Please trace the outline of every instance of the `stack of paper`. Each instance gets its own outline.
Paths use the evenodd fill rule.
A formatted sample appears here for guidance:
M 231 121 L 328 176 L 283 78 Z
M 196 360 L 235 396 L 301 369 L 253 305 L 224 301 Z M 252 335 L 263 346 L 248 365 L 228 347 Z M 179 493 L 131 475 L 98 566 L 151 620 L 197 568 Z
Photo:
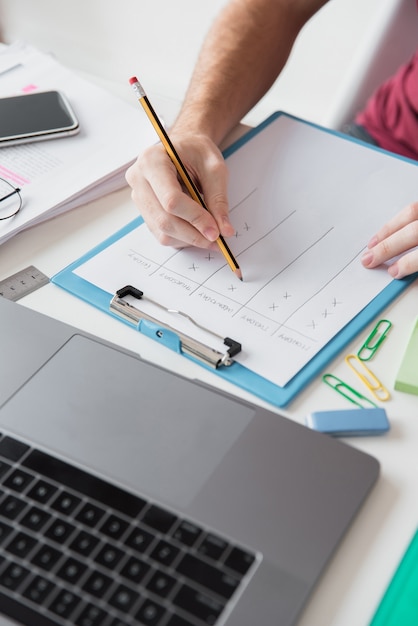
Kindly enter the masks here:
M 66 95 L 80 123 L 80 133 L 75 136 L 0 148 L 0 176 L 22 189 L 23 206 L 19 214 L 10 219 L 0 222 L 0 244 L 22 230 L 77 206 L 83 204 L 126 185 L 125 171 L 145 147 L 155 142 L 157 138 L 154 130 L 132 93 L 132 104 L 123 100 L 65 68 L 51 56 L 22 43 L 18 43 L 11 46 L 1 46 L 0 51 L 0 97 L 29 93 L 33 91 L 58 90 Z

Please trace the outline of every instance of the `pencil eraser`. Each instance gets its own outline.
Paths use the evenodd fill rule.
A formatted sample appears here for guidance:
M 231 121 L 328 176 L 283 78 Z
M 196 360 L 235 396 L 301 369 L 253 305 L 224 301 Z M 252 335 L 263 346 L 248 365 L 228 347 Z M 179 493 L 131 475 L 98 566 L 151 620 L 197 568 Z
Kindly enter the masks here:
M 418 317 L 413 328 L 404 354 L 401 363 L 399 370 L 396 376 L 394 387 L 397 390 L 418 395 Z
M 306 417 L 306 425 L 315 430 L 337 437 L 360 436 L 366 436 L 382 434 L 388 431 L 390 426 L 385 410 L 381 408 L 362 408 L 342 410 L 337 410 L 319 411 L 313 412 Z
M 138 80 L 136 76 L 134 76 L 130 78 L 129 81 L 129 82 L 131 85 L 137 82 L 138 82 Z

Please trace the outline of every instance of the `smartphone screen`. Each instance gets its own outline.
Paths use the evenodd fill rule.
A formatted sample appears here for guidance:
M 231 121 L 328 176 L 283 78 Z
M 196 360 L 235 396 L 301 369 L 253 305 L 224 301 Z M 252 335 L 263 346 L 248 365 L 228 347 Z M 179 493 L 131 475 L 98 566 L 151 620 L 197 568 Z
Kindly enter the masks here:
M 66 97 L 58 91 L 48 91 L 44 92 L 35 92 L 31 94 L 0 98 L 0 146 L 65 136 L 79 131 L 79 125 L 74 113 Z

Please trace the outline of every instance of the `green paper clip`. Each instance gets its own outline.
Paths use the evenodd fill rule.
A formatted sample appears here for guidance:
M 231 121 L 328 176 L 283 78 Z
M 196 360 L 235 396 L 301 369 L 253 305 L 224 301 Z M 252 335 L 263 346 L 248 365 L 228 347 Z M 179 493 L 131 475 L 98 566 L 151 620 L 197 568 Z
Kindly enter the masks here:
M 392 324 L 389 320 L 383 319 L 377 323 L 375 327 L 359 350 L 357 354 L 358 358 L 362 361 L 367 361 L 371 359 L 386 337 L 389 331 L 392 326 Z
M 324 382 L 341 395 L 354 404 L 361 408 L 368 408 L 364 406 L 366 405 L 371 406 L 377 409 L 377 405 L 372 401 L 353 388 L 343 381 L 332 374 L 324 374 L 322 378 L 323 382 Z

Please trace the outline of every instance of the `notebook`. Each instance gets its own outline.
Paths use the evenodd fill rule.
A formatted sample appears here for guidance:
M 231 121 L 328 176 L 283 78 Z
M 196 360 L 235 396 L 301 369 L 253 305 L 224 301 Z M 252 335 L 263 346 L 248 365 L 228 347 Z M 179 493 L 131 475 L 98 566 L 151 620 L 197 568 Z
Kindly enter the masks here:
M 284 417 L 153 365 L 122 349 L 13 302 L 0 298 L 2 356 L 0 365 L 0 623 L 45 626 L 73 624 L 77 626 L 195 626 L 292 625 L 296 622 L 318 579 L 378 478 L 379 464 L 373 457 Z
M 393 576 L 369 626 L 416 626 L 418 617 L 418 531 L 415 532 Z

